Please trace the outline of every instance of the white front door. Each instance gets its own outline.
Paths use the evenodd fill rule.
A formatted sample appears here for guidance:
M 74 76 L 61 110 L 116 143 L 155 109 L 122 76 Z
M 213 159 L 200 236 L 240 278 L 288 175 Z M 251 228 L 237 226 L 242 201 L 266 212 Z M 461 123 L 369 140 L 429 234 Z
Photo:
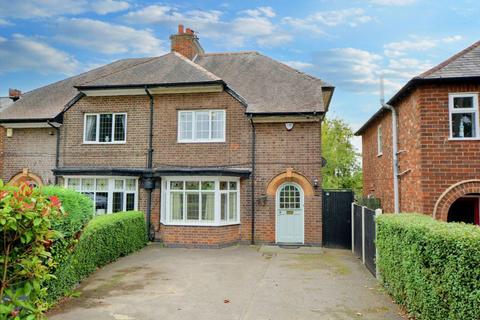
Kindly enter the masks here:
M 292 183 L 284 183 L 278 188 L 276 196 L 276 243 L 304 243 L 304 197 L 302 188 L 298 184 Z

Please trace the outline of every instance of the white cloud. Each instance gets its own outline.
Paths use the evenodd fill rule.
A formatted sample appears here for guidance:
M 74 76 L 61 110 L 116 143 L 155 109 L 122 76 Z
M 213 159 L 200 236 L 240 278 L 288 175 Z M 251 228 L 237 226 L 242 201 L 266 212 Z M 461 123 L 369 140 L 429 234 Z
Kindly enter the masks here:
M 8 21 L 4 19 L 0 18 L 0 26 L 8 26 L 13 24 Z
M 21 19 L 42 18 L 46 18 L 65 15 L 76 15 L 88 12 L 95 12 L 99 14 L 105 14 L 113 12 L 125 10 L 129 7 L 129 2 L 118 0 L 35 0 L 14 0 L 12 1 L 0 1 L 0 16 L 5 17 L 9 17 Z
M 456 35 L 452 36 L 446 37 L 442 39 L 443 42 L 448 43 L 459 41 L 463 39 L 463 36 L 459 35 Z
M 342 25 L 346 25 L 353 27 L 372 21 L 372 17 L 366 14 L 364 9 L 358 8 L 349 8 L 347 9 L 324 11 L 318 11 L 304 18 L 298 18 L 286 17 L 282 19 L 283 23 L 284 23 L 298 29 L 303 29 L 318 33 L 324 33 L 323 28 L 326 27 L 334 27 Z
M 53 73 L 73 74 L 78 70 L 79 64 L 77 60 L 67 53 L 56 49 L 46 44 L 35 39 L 18 34 L 14 34 L 10 39 L 0 38 L 0 72 L 11 72 L 23 70 L 36 71 L 44 74 Z
M 62 18 L 57 21 L 58 27 L 58 32 L 54 39 L 61 42 L 78 47 L 107 54 L 112 54 L 127 53 L 153 55 L 160 55 L 166 52 L 162 46 L 162 42 L 156 38 L 151 30 L 138 30 L 124 26 L 86 18 L 78 18 L 66 19 Z
M 276 15 L 274 11 L 271 7 L 261 7 L 241 11 L 237 17 L 229 21 L 222 18 L 223 12 L 216 10 L 200 10 L 180 11 L 176 7 L 165 5 L 152 5 L 127 13 L 123 18 L 130 23 L 145 24 L 161 24 L 173 27 L 181 23 L 188 27 L 192 27 L 201 37 L 209 38 L 221 42 L 226 45 L 239 47 L 245 45 L 246 42 L 253 41 L 262 46 L 272 46 L 282 44 L 292 40 L 292 36 L 283 30 L 277 25 L 272 22 L 272 18 Z
M 300 61 L 283 61 L 283 63 L 288 65 L 292 67 L 293 68 L 300 70 L 307 69 L 313 67 L 313 65 L 314 64 Z
M 384 6 L 404 6 L 412 4 L 417 1 L 415 0 L 370 0 L 371 3 Z
M 459 35 L 448 36 L 440 39 L 435 39 L 427 37 L 420 37 L 415 35 L 411 35 L 408 40 L 404 40 L 396 42 L 392 42 L 384 45 L 384 52 L 386 56 L 391 57 L 401 57 L 406 55 L 412 52 L 425 52 L 437 47 L 443 43 L 449 43 L 458 41 L 463 39 L 463 37 Z

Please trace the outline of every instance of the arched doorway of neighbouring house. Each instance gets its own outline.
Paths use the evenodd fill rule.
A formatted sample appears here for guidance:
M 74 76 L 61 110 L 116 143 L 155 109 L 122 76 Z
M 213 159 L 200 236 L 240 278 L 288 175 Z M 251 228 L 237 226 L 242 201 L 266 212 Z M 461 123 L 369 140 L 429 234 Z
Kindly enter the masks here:
M 468 194 L 459 198 L 453 202 L 448 211 L 447 222 L 462 222 L 466 223 L 479 225 L 480 223 L 479 211 L 480 199 L 480 195 L 476 194 Z
M 29 171 L 29 169 L 23 169 L 23 171 L 19 173 L 12 177 L 8 183 L 9 184 L 13 186 L 18 186 L 22 184 L 22 183 L 26 183 L 32 186 L 36 187 L 41 186 L 43 185 L 42 180 L 39 176 Z

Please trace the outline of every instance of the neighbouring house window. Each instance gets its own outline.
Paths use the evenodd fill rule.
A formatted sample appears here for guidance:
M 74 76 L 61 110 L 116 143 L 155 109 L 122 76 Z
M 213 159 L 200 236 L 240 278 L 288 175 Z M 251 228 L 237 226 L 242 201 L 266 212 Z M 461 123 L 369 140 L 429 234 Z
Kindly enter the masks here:
M 382 127 L 380 124 L 377 129 L 377 155 L 379 156 L 383 154 L 383 146 Z
M 85 114 L 84 129 L 84 143 L 124 143 L 126 140 L 126 113 L 103 113 L 99 114 Z
M 225 110 L 199 110 L 197 111 L 178 111 L 178 142 L 225 142 Z
M 137 209 L 138 195 L 137 178 L 123 178 L 115 177 L 111 178 L 103 177 L 68 177 L 65 182 L 67 188 L 75 190 L 84 194 L 90 197 L 94 203 L 95 211 L 96 214 L 104 214 Z
M 479 123 L 478 98 L 477 94 L 464 94 L 459 93 L 457 94 L 449 94 L 449 104 L 450 126 L 450 139 L 474 139 L 480 137 L 478 131 Z
M 163 198 L 165 202 L 162 208 L 162 222 L 168 224 L 197 225 L 215 225 L 236 224 L 240 222 L 239 205 L 240 196 L 239 191 L 239 178 L 199 177 L 167 177 L 163 179 Z

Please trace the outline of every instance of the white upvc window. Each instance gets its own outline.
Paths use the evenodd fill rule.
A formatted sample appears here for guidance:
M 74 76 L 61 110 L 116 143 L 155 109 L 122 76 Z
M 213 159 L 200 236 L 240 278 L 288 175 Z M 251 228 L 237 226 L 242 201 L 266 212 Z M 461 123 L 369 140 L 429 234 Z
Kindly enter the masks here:
M 83 139 L 85 144 L 107 144 L 124 143 L 126 142 L 127 126 L 127 113 L 86 113 L 84 117 L 84 130 Z
M 95 214 L 99 215 L 124 211 L 137 210 L 138 206 L 138 179 L 129 177 L 108 177 L 86 176 L 65 177 L 65 187 L 77 191 L 90 197 L 94 203 L 95 210 Z
M 449 111 L 450 133 L 450 139 L 455 140 L 465 140 L 478 139 L 480 138 L 479 125 L 479 118 L 478 93 L 451 93 L 449 96 Z
M 162 223 L 169 225 L 194 225 L 215 226 L 235 224 L 240 223 L 240 183 L 239 178 L 225 177 L 164 177 L 162 180 L 162 208 L 161 219 Z
M 379 156 L 383 155 L 383 142 L 382 129 L 382 125 L 379 125 L 377 128 L 377 156 Z
M 225 110 L 182 110 L 178 112 L 178 142 L 185 143 L 220 142 L 225 142 L 226 113 Z

